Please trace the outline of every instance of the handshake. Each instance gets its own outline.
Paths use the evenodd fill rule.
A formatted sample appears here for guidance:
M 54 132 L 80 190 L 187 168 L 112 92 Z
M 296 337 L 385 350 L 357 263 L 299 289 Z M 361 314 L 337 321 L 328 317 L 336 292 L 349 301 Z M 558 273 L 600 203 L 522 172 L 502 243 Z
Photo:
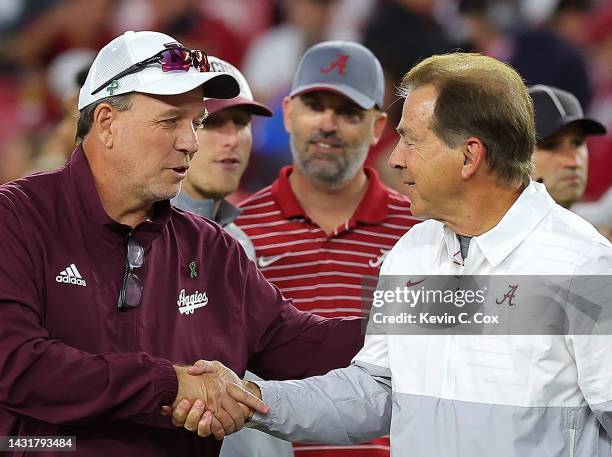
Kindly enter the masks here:
M 264 414 L 268 412 L 267 406 L 263 403 L 260 389 L 256 384 L 239 378 L 234 372 L 219 362 L 199 360 L 192 366 L 174 366 L 178 380 L 178 392 L 172 406 L 162 406 L 162 414 L 166 416 L 172 416 L 172 421 L 175 426 L 182 427 L 203 437 L 212 435 L 219 440 L 242 429 L 246 421 L 250 419 L 256 411 Z

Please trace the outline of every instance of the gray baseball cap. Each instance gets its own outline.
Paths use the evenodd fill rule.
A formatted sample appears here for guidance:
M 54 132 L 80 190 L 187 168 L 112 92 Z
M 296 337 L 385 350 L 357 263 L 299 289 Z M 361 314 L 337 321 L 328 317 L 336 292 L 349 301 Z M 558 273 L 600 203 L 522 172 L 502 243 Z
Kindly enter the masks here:
M 306 51 L 301 60 L 294 78 L 290 94 L 291 97 L 308 92 L 320 90 L 338 93 L 345 96 L 366 110 L 375 106 L 381 109 L 383 104 L 384 96 L 384 78 L 381 64 L 374 54 L 364 46 L 356 42 L 348 41 L 325 41 L 312 46 Z

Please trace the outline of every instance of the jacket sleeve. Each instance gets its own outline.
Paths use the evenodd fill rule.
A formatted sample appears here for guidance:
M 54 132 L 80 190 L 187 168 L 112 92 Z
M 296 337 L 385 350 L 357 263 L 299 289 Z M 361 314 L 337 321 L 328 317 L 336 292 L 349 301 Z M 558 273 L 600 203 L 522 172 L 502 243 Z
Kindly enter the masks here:
M 348 367 L 332 371 L 325 375 L 298 381 L 267 381 L 257 382 L 262 392 L 264 402 L 270 407 L 270 413 L 263 415 L 257 412 L 251 421 L 252 427 L 264 431 L 280 438 L 296 442 L 312 442 L 345 445 L 361 443 L 377 437 L 389 434 L 390 429 L 392 402 L 389 371 L 378 367 L 357 363 Z
M 579 387 L 585 399 L 607 433 L 612 439 L 612 363 L 610 356 L 612 349 L 612 248 L 609 244 L 598 243 L 586 252 L 573 277 L 570 289 L 571 302 L 571 310 L 580 309 L 580 316 L 574 319 L 580 323 L 575 327 L 580 329 L 580 334 L 571 334 L 566 336 L 566 344 L 575 361 Z M 588 321 L 591 325 L 584 325 Z
M 0 188 L 0 408 L 15 416 L 23 416 L 55 424 L 59 424 L 103 420 L 117 420 L 153 413 L 162 404 L 172 404 L 178 387 L 175 372 L 170 362 L 144 353 L 118 353 L 92 354 L 79 350 L 51 337 L 44 327 L 43 289 L 37 282 L 38 272 L 42 267 L 29 249 L 24 230 L 11 201 Z
M 375 335 L 368 334 L 365 339 L 365 343 L 349 367 L 334 370 L 322 376 L 311 377 L 301 381 L 268 381 L 256 382 L 261 388 L 264 402 L 270 407 L 270 412 L 266 415 L 256 413 L 251 422 L 254 427 L 278 437 L 292 441 L 311 442 L 346 445 L 367 441 L 390 433 L 392 404 L 391 374 L 388 358 L 387 336 L 383 334 Z
M 243 313 L 242 323 L 249 353 L 247 369 L 265 379 L 297 379 L 326 373 L 330 370 L 348 366 L 352 358 L 363 345 L 363 318 L 325 318 L 309 313 L 300 311 L 292 305 L 292 301 L 284 298 L 279 290 L 264 277 L 252 261 L 248 260 L 243 250 L 237 248 L 237 243 L 232 240 L 234 247 L 230 249 L 232 275 L 241 278 Z
M 248 364 L 248 369 L 265 379 L 300 379 L 310 376 L 324 374 L 333 369 L 348 366 L 352 358 L 364 343 L 361 333 L 361 320 L 357 318 L 340 318 L 326 319 L 312 314 L 299 311 L 288 302 L 275 302 L 281 306 L 281 310 L 255 345 L 255 351 Z

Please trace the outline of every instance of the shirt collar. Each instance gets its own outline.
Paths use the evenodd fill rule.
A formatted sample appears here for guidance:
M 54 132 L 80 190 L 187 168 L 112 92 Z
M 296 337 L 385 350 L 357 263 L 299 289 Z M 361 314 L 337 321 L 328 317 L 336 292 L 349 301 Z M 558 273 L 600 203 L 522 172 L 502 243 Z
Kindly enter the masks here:
M 517 248 L 556 205 L 543 184 L 536 183 L 531 180 L 529 184 L 495 227 L 483 234 L 472 239 L 472 243 L 476 244 L 487 260 L 494 267 L 498 265 Z M 445 226 L 444 232 L 449 254 L 452 258 L 459 245 L 456 234 Z
M 368 188 L 352 218 L 351 221 L 373 224 L 382 222 L 386 217 L 388 213 L 389 194 L 373 168 L 365 166 L 364 170 L 368 179 Z M 282 215 L 285 219 L 289 219 L 297 217 L 306 217 L 304 210 L 300 205 L 289 183 L 289 176 L 293 170 L 293 165 L 283 167 L 280 171 L 278 179 L 272 185 L 271 192 L 280 209 Z
M 214 207 L 217 200 L 211 199 L 198 199 L 192 197 L 183 192 L 170 201 L 175 206 L 215 221 L 221 226 L 225 226 L 235 221 L 236 218 L 241 214 L 242 210 L 237 208 L 226 200 L 222 199 L 215 218 L 213 217 Z
M 101 202 L 96 188 L 91 170 L 80 143 L 73 152 L 69 161 L 63 172 L 64 177 L 71 185 L 72 190 L 78 202 L 87 222 L 99 230 L 104 238 L 113 243 L 118 244 L 124 244 L 128 234 L 132 233 L 144 247 L 148 245 L 161 234 L 170 219 L 172 211 L 169 200 L 154 203 L 152 217 L 133 229 L 129 226 L 115 221 L 106 213 Z
M 215 219 L 216 223 L 217 222 L 223 227 L 235 221 L 242 212 L 243 210 L 236 207 L 223 198 L 222 200 Z

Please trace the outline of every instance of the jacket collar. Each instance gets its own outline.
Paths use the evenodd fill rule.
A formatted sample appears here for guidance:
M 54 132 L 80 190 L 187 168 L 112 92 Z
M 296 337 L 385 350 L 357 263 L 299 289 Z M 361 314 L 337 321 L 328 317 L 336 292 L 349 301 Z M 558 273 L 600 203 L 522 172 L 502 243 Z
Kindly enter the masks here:
M 130 232 L 144 246 L 149 244 L 162 233 L 171 217 L 172 210 L 168 200 L 155 203 L 151 218 L 134 228 L 114 221 L 105 211 L 99 197 L 90 167 L 81 145 L 78 145 L 73 152 L 67 165 L 62 172 L 64 180 L 69 183 L 71 191 L 74 195 L 74 200 L 78 201 L 85 220 L 108 241 L 115 244 L 124 244 Z

